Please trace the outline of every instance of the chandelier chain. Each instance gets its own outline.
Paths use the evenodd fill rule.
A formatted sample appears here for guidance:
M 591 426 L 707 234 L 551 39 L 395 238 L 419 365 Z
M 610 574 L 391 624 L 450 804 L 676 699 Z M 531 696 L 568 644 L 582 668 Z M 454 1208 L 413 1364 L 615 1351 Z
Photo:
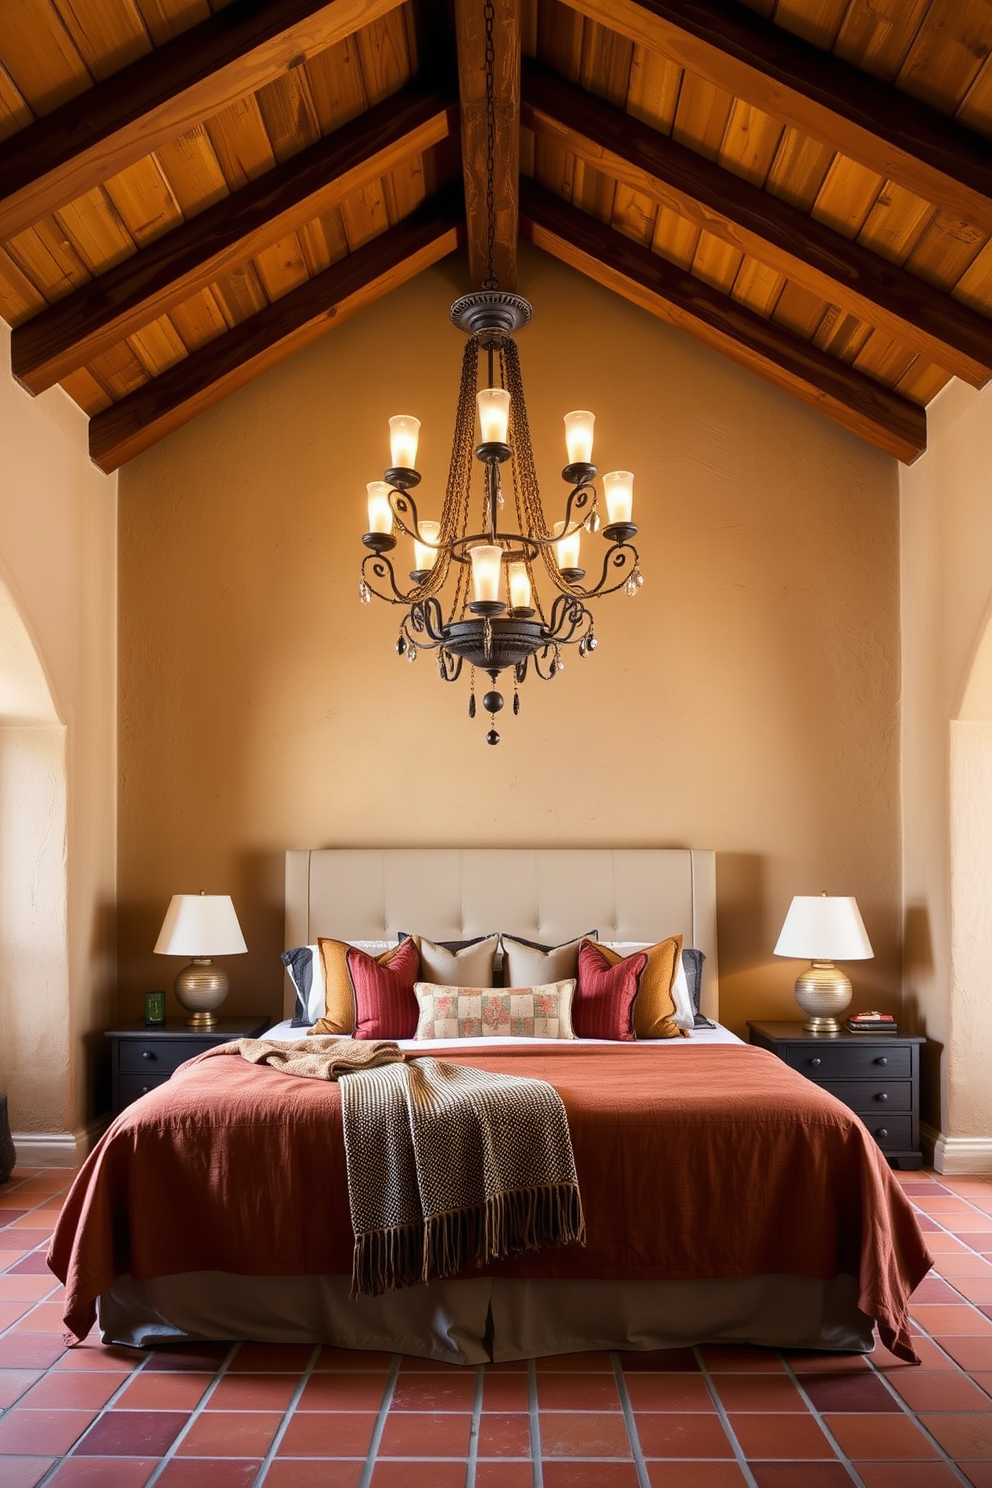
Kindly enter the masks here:
M 482 287 L 487 290 L 499 289 L 500 281 L 495 269 L 496 208 L 495 203 L 495 149 L 496 127 L 495 100 L 495 52 L 494 31 L 495 13 L 494 0 L 485 0 L 484 14 L 485 22 L 485 63 L 484 68 L 486 116 L 486 195 L 487 217 L 487 271 Z

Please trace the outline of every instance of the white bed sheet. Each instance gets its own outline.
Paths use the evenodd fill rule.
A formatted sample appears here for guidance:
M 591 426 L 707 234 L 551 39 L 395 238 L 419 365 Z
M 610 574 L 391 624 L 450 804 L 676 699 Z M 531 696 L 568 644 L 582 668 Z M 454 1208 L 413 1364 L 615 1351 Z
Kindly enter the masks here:
M 509 1036 L 481 1036 L 455 1039 L 423 1041 L 407 1039 L 397 1041 L 402 1048 L 425 1054 L 440 1049 L 451 1049 L 502 1044 L 576 1043 L 614 1045 L 615 1041 L 586 1039 L 566 1040 L 547 1040 Z M 648 1041 L 659 1047 L 674 1048 L 686 1048 L 701 1044 L 742 1044 L 742 1040 L 722 1025 L 716 1023 L 712 1029 L 697 1029 L 687 1038 Z M 291 1020 L 285 1020 L 265 1031 L 263 1038 L 279 1041 L 293 1041 L 307 1036 L 308 1029 L 292 1026 Z

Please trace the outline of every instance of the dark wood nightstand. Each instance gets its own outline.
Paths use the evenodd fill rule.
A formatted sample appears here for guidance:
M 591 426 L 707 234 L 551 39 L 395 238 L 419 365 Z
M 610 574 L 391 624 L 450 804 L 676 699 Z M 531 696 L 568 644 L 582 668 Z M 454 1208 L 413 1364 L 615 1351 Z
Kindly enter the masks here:
M 922 1167 L 919 1133 L 919 1068 L 921 1035 L 848 1033 L 814 1034 L 805 1031 L 801 1022 L 748 1022 L 750 1043 L 770 1051 L 793 1068 L 840 1099 L 861 1118 L 890 1162 L 902 1170 Z
M 167 1019 L 164 1024 L 147 1026 L 142 1018 L 110 1031 L 106 1035 L 112 1042 L 112 1107 L 114 1115 L 147 1091 L 165 1082 L 180 1065 L 212 1046 L 243 1037 L 259 1037 L 270 1024 L 268 1016 L 221 1017 L 216 1026 L 209 1030 L 188 1028 L 181 1018 Z

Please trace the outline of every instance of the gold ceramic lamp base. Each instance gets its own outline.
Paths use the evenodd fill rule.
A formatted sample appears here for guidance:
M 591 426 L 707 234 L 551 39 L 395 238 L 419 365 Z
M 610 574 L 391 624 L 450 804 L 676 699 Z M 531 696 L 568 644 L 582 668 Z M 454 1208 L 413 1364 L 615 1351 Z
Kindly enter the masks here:
M 795 997 L 803 1012 L 808 1015 L 803 1028 L 809 1032 L 834 1033 L 842 1031 L 840 1019 L 852 1001 L 852 985 L 850 979 L 830 961 L 814 960 L 808 969 L 797 978 L 795 986 Z
M 229 989 L 229 979 L 225 970 L 214 965 L 210 958 L 196 957 L 178 974 L 175 984 L 175 991 L 178 1002 L 190 1015 L 184 1020 L 187 1027 L 206 1029 L 214 1028 L 218 1024 L 217 1011 L 226 999 Z

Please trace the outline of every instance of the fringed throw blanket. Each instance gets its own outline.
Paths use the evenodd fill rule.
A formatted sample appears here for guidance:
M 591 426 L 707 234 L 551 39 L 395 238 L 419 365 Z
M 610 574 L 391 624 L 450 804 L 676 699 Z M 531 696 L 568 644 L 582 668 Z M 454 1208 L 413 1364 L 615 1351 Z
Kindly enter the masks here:
M 545 1082 L 448 1064 L 428 1056 L 340 1077 L 350 1210 L 355 1238 L 351 1295 L 369 1295 L 442 1277 L 528 1250 L 585 1241 L 585 1227 L 565 1107 L 557 1091 Z

